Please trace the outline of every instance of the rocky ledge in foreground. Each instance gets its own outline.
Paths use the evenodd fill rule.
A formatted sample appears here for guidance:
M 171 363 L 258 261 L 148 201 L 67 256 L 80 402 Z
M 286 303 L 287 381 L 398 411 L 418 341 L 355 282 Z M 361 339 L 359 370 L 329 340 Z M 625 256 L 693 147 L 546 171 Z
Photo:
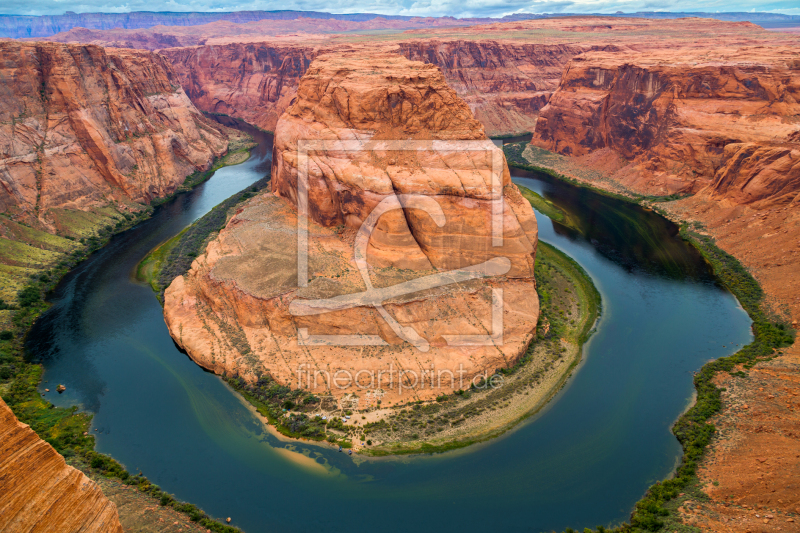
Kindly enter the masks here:
M 525 351 L 535 331 L 540 309 L 533 279 L 538 227 L 531 208 L 513 185 L 502 153 L 487 139 L 483 127 L 445 81 L 439 68 L 384 52 L 367 58 L 332 54 L 318 57 L 302 78 L 295 101 L 277 123 L 271 193 L 259 195 L 242 205 L 185 276 L 177 278 L 165 292 L 165 318 L 173 337 L 200 366 L 253 381 L 267 373 L 283 385 L 305 388 L 319 395 L 357 396 L 362 403 L 429 398 L 463 388 L 483 375 L 515 363 Z M 335 144 L 305 152 L 308 163 L 308 276 L 297 276 L 298 167 L 306 160 L 297 145 L 305 141 L 356 142 L 357 151 Z M 425 146 L 424 141 L 472 141 L 474 150 L 436 151 Z M 372 212 L 375 223 L 373 233 L 357 234 Z M 493 204 L 497 206 L 497 226 L 492 225 Z M 502 226 L 494 243 L 492 228 Z M 387 211 L 376 219 L 376 206 Z M 361 249 L 366 263 L 355 257 Z
M 64 459 L 48 444 L 39 438 L 33 430 L 18 421 L 6 404 L 0 398 L 0 504 L 0 531 L 6 532 L 51 531 L 68 532 L 77 531 L 89 533 L 122 533 L 116 506 L 106 498 L 96 484 L 79 471 L 67 465 Z

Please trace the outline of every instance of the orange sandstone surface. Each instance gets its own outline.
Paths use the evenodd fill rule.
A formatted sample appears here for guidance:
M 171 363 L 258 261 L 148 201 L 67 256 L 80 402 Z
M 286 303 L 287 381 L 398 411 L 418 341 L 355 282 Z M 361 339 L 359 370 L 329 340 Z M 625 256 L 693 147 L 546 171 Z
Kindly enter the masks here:
M 174 339 L 204 368 L 254 379 L 267 372 L 284 384 L 336 396 L 371 393 L 390 401 L 412 394 L 422 400 L 468 386 L 473 377 L 513 364 L 524 352 L 535 331 L 539 312 L 533 272 L 538 230 L 531 207 L 512 183 L 502 153 L 487 139 L 482 126 L 447 83 L 439 68 L 383 52 L 369 56 L 338 53 L 318 56 L 302 78 L 293 103 L 276 124 L 271 191 L 244 203 L 185 276 L 177 278 L 165 292 L 165 318 Z M 298 281 L 297 190 L 308 190 L 308 279 Z M 445 151 L 422 147 L 404 151 L 397 141 L 477 142 L 476 151 L 466 151 L 458 145 Z M 342 144 L 301 153 L 301 143 L 306 141 L 355 142 L 357 150 L 347 152 Z M 401 389 L 398 371 L 431 372 L 436 383 L 404 381 Z M 323 335 L 357 335 L 372 341 L 349 346 L 337 340 L 314 343 Z M 389 208 L 375 221 L 373 233 L 357 234 L 376 209 Z M 308 161 L 307 188 L 298 185 L 300 166 Z M 457 270 L 482 274 L 460 278 Z M 477 336 L 481 341 L 458 339 L 458 335 Z
M 145 51 L 105 49 L 100 47 L 49 43 L 1 42 L 0 46 L 2 93 L 0 100 L 0 210 L 25 223 L 55 231 L 64 209 L 80 210 L 127 200 L 143 202 L 172 193 L 192 171 L 208 169 L 213 159 L 227 151 L 227 137 L 195 108 L 181 88 L 168 62 L 161 56 Z
M 691 18 L 667 21 L 597 17 L 566 17 L 562 18 L 445 28 L 426 28 L 376 35 L 342 34 L 295 34 L 290 23 L 270 37 L 234 31 L 224 38 L 210 38 L 201 46 L 159 50 L 172 62 L 184 88 L 194 103 L 202 110 L 236 116 L 273 132 L 278 119 L 291 101 L 299 79 L 317 54 L 357 48 L 366 54 L 382 51 L 400 53 L 408 58 L 439 66 L 450 86 L 466 101 L 489 135 L 519 134 L 533 131 L 540 112 L 558 87 L 567 64 L 573 57 L 586 52 L 606 52 L 624 61 L 644 51 L 686 49 L 703 51 L 720 47 L 797 45 L 797 36 L 767 31 L 750 23 L 737 23 Z M 114 30 L 104 30 L 110 39 Z
M 48 444 L 39 438 L 33 430 L 18 421 L 4 401 L 0 398 L 0 496 L 0 531 L 11 533 L 56 531 L 66 533 L 122 533 L 116 506 L 105 497 L 98 486 L 78 470 L 66 464 L 64 459 Z
M 800 58 L 796 48 L 759 46 L 705 50 L 661 50 L 630 55 L 591 51 L 574 57 L 567 67 L 557 90 L 541 113 L 532 144 L 564 155 L 583 156 L 593 164 L 614 172 L 615 180 L 640 194 L 661 196 L 705 190 L 713 198 L 761 207 L 790 204 L 800 193 L 800 99 Z

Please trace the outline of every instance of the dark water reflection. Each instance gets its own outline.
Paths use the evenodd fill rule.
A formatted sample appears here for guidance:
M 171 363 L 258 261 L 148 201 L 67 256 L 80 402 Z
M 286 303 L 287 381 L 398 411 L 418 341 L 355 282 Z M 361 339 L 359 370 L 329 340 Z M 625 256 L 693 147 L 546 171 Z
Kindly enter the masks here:
M 631 273 L 644 273 L 672 279 L 715 283 L 715 278 L 696 249 L 681 240 L 678 235 L 679 229 L 674 223 L 652 212 L 625 201 L 602 195 L 585 188 L 567 186 L 547 174 L 514 169 L 513 174 L 516 180 L 527 178 L 535 180 L 537 192 L 570 215 L 570 227 L 553 222 L 553 231 L 558 235 L 574 242 L 589 241 L 598 252 Z
M 519 173 L 516 179 L 568 211 L 577 222 L 577 231 L 552 223 L 539 214 L 540 238 L 568 252 L 591 274 L 604 298 L 604 312 L 597 331 L 585 348 L 585 362 L 558 396 L 540 415 L 500 439 L 464 451 L 437 456 L 358 462 L 327 448 L 298 443 L 292 447 L 309 458 L 299 465 L 283 443 L 267 431 L 250 409 L 217 377 L 201 370 L 176 348 L 166 330 L 160 308 L 150 289 L 131 277 L 137 263 L 149 251 L 232 194 L 262 177 L 270 156 L 270 137 L 261 135 L 259 151 L 248 163 L 220 170 L 209 182 L 161 207 L 150 220 L 117 237 L 68 276 L 55 291 L 53 308 L 38 322 L 30 338 L 29 349 L 45 366 L 45 381 L 67 385 L 64 395 L 46 395 L 59 405 L 77 404 L 94 412 L 99 451 L 111 454 L 132 471 L 141 471 L 162 488 L 218 517 L 231 516 L 246 532 L 375 531 L 547 531 L 623 521 L 649 484 L 670 474 L 681 451 L 668 428 L 692 398 L 692 373 L 707 360 L 729 354 L 749 339 L 749 320 L 731 295 L 718 287 L 700 257 L 675 236 L 675 228 L 646 212 L 566 185 Z

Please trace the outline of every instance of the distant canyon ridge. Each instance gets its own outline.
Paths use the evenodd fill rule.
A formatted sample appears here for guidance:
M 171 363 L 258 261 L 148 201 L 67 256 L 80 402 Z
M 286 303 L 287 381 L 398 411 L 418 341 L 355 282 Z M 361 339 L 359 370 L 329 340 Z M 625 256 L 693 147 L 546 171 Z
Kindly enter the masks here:
M 203 111 L 236 116 L 271 132 L 295 96 L 299 80 L 315 57 L 321 54 L 362 50 L 364 54 L 392 52 L 439 67 L 449 84 L 470 107 L 492 137 L 534 132 L 534 145 L 568 156 L 584 156 L 592 166 L 617 173 L 624 185 L 644 195 L 692 194 L 710 186 L 715 196 L 739 203 L 791 201 L 800 186 L 797 163 L 800 128 L 790 117 L 798 116 L 798 60 L 795 35 L 766 31 L 751 24 L 685 19 L 663 23 L 645 19 L 599 19 L 540 20 L 431 31 L 425 40 L 412 33 L 406 39 L 374 43 L 346 42 L 328 38 L 306 44 L 261 42 L 234 43 L 163 49 L 159 52 L 169 59 L 190 99 Z M 712 42 L 721 43 L 709 51 Z
M 397 21 L 410 23 L 409 27 L 420 28 L 441 25 L 467 25 L 481 23 L 501 22 L 567 16 L 585 16 L 590 15 L 565 13 L 556 14 L 518 13 L 498 18 L 415 17 L 370 13 L 338 14 L 308 11 L 276 10 L 272 11 L 203 12 L 148 12 L 144 11 L 124 13 L 77 13 L 69 10 L 60 15 L 0 15 L 0 37 L 17 38 L 36 37 L 47 37 L 76 28 L 96 30 L 117 29 L 144 29 L 159 26 L 197 26 L 220 21 L 239 24 L 269 20 L 286 22 L 302 18 L 326 21 L 369 22 L 378 19 L 382 21 Z M 662 19 L 680 18 L 690 16 L 730 21 L 748 21 L 764 24 L 783 25 L 800 24 L 800 17 L 766 12 L 725 12 L 709 13 L 638 12 L 625 14 L 621 13 L 612 16 L 621 16 Z

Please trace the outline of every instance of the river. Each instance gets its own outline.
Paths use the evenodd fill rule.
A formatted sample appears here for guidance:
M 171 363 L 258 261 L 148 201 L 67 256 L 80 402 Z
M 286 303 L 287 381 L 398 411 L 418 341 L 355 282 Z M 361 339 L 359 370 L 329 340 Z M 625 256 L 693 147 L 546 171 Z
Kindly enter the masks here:
M 603 313 L 596 332 L 585 347 L 583 363 L 549 406 L 508 434 L 486 443 L 443 455 L 357 461 L 331 448 L 283 442 L 269 432 L 244 401 L 219 378 L 199 368 L 171 341 L 154 293 L 133 277 L 137 263 L 154 247 L 174 235 L 229 196 L 261 178 L 269 170 L 272 138 L 267 134 L 251 130 L 260 144 L 246 163 L 219 170 L 208 182 L 157 208 L 152 218 L 121 234 L 66 276 L 50 298 L 54 306 L 38 320 L 29 337 L 28 350 L 46 367 L 41 390 L 61 382 L 68 388 L 62 395 L 44 394 L 58 406 L 78 405 L 93 413 L 98 448 L 179 498 L 194 503 L 216 518 L 233 517 L 233 524 L 248 532 L 345 532 L 400 531 L 437 532 L 463 530 L 547 531 L 615 524 L 627 519 L 633 506 L 650 484 L 671 474 L 682 452 L 669 427 L 692 400 L 692 374 L 708 360 L 730 354 L 750 340 L 750 321 L 731 294 L 718 286 L 699 254 L 677 236 L 677 227 L 652 212 L 538 175 L 512 170 L 515 181 L 535 190 L 573 215 L 578 229 L 565 228 L 536 212 L 541 240 L 553 244 L 577 260 L 593 278 L 603 297 Z M 312 458 L 303 465 L 282 450 L 287 446 Z

